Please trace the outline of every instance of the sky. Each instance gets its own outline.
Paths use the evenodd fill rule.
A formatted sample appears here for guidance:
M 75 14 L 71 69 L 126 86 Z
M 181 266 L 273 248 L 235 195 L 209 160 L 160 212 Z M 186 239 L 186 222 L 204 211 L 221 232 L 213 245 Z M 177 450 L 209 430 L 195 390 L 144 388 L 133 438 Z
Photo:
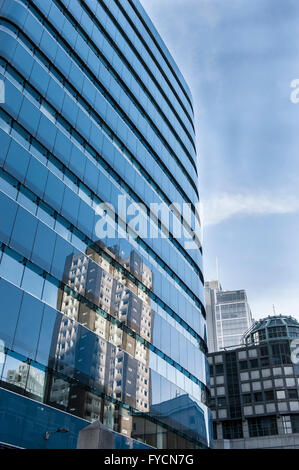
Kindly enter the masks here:
M 299 0 L 140 0 L 182 72 L 192 92 L 195 112 L 199 178 L 199 189 L 204 212 L 204 234 L 203 243 L 205 280 L 216 279 L 216 257 L 218 260 L 220 281 L 224 290 L 245 289 L 255 319 L 276 313 L 295 316 L 299 320 L 299 105 L 291 101 L 292 81 L 299 78 Z

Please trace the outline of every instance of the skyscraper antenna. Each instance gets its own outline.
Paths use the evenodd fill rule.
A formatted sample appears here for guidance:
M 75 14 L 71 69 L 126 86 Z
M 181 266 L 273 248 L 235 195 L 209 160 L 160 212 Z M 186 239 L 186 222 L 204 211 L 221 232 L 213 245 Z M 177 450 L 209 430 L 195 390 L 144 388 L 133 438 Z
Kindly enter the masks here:
M 216 278 L 219 282 L 219 268 L 218 257 L 216 257 Z
M 275 305 L 273 303 L 273 310 L 275 316 L 276 314 Z

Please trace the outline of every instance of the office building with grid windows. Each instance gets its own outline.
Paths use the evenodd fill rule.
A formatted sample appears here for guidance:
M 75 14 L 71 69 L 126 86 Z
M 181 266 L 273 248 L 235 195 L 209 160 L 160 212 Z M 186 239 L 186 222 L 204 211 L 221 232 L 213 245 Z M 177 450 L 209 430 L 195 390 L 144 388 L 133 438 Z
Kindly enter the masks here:
M 219 281 L 207 281 L 205 284 L 205 295 L 207 318 L 207 336 L 209 352 L 213 352 L 230 347 L 239 345 L 243 335 L 252 324 L 252 315 L 245 290 L 223 291 Z
M 187 84 L 152 23 L 138 0 L 0 0 L 0 77 L 4 98 L 0 105 L 0 390 L 0 441 L 3 445 L 30 448 L 76 448 L 79 431 L 97 421 L 123 439 L 116 439 L 120 446 L 148 446 L 162 448 L 207 448 L 212 442 L 211 413 L 207 405 L 209 390 L 201 242 L 194 229 L 199 219 L 197 204 L 199 199 L 192 98 Z M 142 207 L 139 220 L 152 225 L 158 237 L 143 236 L 129 224 L 118 204 L 120 198 L 125 207 Z M 149 208 L 152 203 L 169 207 L 174 203 L 189 206 L 191 216 L 182 216 L 174 205 L 172 224 L 167 228 L 159 211 L 153 218 Z M 108 217 L 106 237 L 100 237 L 96 228 L 103 214 Z M 122 227 L 122 236 L 114 237 L 112 231 L 115 220 Z M 183 228 L 184 238 L 173 235 L 175 225 Z M 110 209 L 102 213 L 97 210 L 104 204 Z M 192 240 L 192 249 L 186 247 L 185 240 Z M 113 221 L 111 207 L 117 212 Z
M 271 316 L 258 321 L 245 333 L 243 346 L 219 352 L 211 353 L 209 357 L 211 380 L 211 407 L 213 415 L 214 443 L 215 448 L 247 449 L 260 448 L 299 448 L 299 368 L 298 364 L 299 325 L 298 321 L 292 317 L 282 316 Z

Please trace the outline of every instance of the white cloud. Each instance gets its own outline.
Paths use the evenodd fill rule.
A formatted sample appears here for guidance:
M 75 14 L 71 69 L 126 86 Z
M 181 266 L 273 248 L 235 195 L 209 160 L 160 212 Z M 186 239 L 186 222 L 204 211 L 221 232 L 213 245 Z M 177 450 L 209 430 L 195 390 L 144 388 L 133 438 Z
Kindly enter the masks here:
M 241 194 L 236 194 L 222 193 L 210 199 L 203 201 L 203 220 L 205 226 L 217 224 L 227 219 L 239 214 L 256 215 L 284 214 L 293 213 L 299 211 L 299 198 L 294 196 L 276 195 L 269 193 Z

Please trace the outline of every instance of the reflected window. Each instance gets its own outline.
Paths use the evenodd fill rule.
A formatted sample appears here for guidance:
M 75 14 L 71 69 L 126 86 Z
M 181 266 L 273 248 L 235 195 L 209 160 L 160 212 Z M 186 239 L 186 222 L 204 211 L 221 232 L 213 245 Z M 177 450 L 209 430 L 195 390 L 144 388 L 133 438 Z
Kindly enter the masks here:
M 24 266 L 22 262 L 23 258 L 8 248 L 5 248 L 1 261 L 0 270 L 0 276 L 10 281 L 18 286 L 21 284 L 22 276 L 23 276 Z
M 24 389 L 26 388 L 28 372 L 29 370 L 29 365 L 11 356 L 7 355 L 3 369 L 2 376 L 2 380 L 14 386 L 20 387 L 20 388 Z
M 31 263 L 27 262 L 27 264 L 25 268 L 21 287 L 26 291 L 39 298 L 41 298 L 44 281 L 43 277 L 42 276 L 42 271 L 37 268 L 33 265 Z
M 38 399 L 43 400 L 45 381 L 45 372 L 42 370 L 35 367 L 31 365 L 29 368 L 29 372 L 28 373 L 26 389 L 29 393 L 33 395 L 35 399 Z

